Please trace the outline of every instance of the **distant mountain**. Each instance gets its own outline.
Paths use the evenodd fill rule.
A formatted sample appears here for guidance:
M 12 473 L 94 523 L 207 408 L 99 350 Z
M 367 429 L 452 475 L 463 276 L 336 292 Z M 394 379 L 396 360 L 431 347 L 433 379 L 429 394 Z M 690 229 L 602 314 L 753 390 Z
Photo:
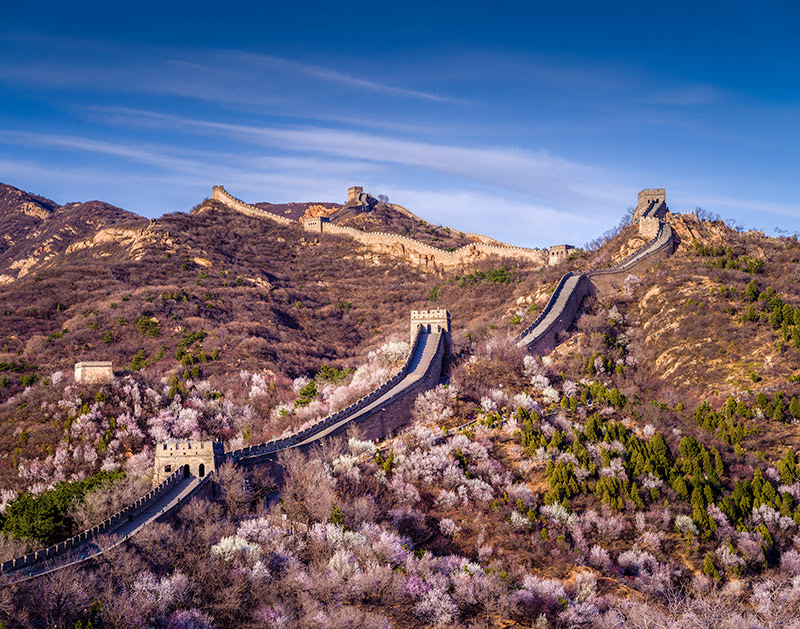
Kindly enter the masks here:
M 49 199 L 28 193 L 5 184 L 0 184 L 0 273 L 0 282 L 6 283 L 26 275 L 64 253 L 71 244 L 107 226 L 144 219 L 133 213 L 99 201 L 91 201 L 83 203 L 71 203 L 61 206 Z
M 51 216 L 58 207 L 56 203 L 48 199 L 31 194 L 5 184 L 0 184 L 0 255 L 16 243 L 22 240 L 32 231 L 45 220 Z

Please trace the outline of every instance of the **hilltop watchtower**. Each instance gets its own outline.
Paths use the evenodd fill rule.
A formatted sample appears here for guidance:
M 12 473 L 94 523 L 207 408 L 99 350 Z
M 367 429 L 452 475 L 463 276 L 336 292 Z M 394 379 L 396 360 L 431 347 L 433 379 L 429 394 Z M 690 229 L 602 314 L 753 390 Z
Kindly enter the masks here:
M 178 469 L 183 468 L 185 476 L 193 475 L 199 477 L 203 477 L 218 468 L 225 459 L 224 446 L 221 442 L 211 441 L 186 441 L 174 443 L 164 443 L 156 445 L 155 460 L 155 471 L 153 483 L 157 485 L 167 478 Z
M 354 203 L 358 203 L 360 196 L 363 192 L 363 187 L 358 186 L 348 187 L 347 204 Z
M 639 192 L 637 206 L 634 212 L 633 221 L 635 223 L 639 222 L 645 215 L 650 207 L 650 212 L 646 214 L 652 217 L 663 218 L 667 211 L 665 188 L 654 188 L 652 189 L 644 189 Z
M 549 248 L 548 265 L 553 266 L 567 259 L 571 252 L 576 248 L 571 245 L 563 244 L 561 245 L 554 245 Z

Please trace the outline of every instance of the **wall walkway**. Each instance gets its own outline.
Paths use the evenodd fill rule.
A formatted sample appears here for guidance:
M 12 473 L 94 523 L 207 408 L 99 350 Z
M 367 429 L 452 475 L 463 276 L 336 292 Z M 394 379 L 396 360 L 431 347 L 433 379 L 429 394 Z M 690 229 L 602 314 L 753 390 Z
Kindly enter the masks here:
M 346 409 L 322 419 L 311 427 L 286 439 L 241 449 L 229 453 L 236 462 L 243 465 L 251 465 L 273 460 L 282 451 L 294 448 L 307 449 L 319 444 L 323 439 L 342 433 L 352 426 L 358 426 L 365 439 L 381 439 L 397 428 L 406 423 L 417 394 L 435 386 L 440 379 L 445 349 L 444 335 L 439 331 L 420 333 L 405 368 L 372 393 Z
M 313 425 L 286 438 L 226 452 L 224 456 L 240 465 L 257 465 L 274 460 L 281 451 L 296 448 L 305 450 L 357 424 L 367 439 L 381 439 L 407 421 L 417 394 L 438 384 L 447 347 L 444 331 L 436 329 L 430 331 L 419 325 L 407 359 L 397 373 L 373 391 L 344 409 L 321 419 Z M 146 495 L 102 523 L 61 543 L 3 563 L 0 567 L 0 574 L 10 581 L 24 580 L 94 559 L 110 548 L 124 542 L 152 522 L 167 517 L 210 484 L 212 472 L 203 478 L 192 476 L 184 477 L 182 467 Z
M 12 582 L 25 580 L 89 561 L 130 538 L 152 522 L 171 515 L 191 498 L 209 485 L 211 474 L 201 479 L 193 476 L 184 477 L 182 471 L 178 471 L 147 495 L 100 524 L 56 545 L 3 563 L 0 569 L 2 576 Z
M 639 249 L 613 267 L 582 273 L 569 272 L 562 277 L 548 303 L 534 322 L 530 325 L 515 339 L 517 346 L 526 348 L 529 352 L 546 353 L 556 347 L 558 334 L 568 328 L 576 317 L 581 302 L 588 294 L 604 293 L 621 286 L 628 275 L 636 272 L 640 272 L 671 255 L 674 244 L 674 236 L 671 227 L 665 222 L 659 219 L 658 231 L 654 237 Z M 657 204 L 651 203 L 643 215 L 650 220 L 663 212 L 664 202 Z
M 257 465 L 274 460 L 280 452 L 295 448 L 305 450 L 357 424 L 367 439 L 380 439 L 406 422 L 417 395 L 436 385 L 440 378 L 447 347 L 446 332 L 420 325 L 417 329 L 410 353 L 400 370 L 380 386 L 348 407 L 319 420 L 311 426 L 285 438 L 226 452 L 224 456 L 240 465 Z M 58 544 L 0 564 L 0 575 L 11 581 L 25 580 L 94 559 L 110 548 L 124 542 L 152 522 L 169 516 L 186 503 L 189 498 L 210 487 L 212 472 L 203 478 L 185 477 L 181 468 L 146 495 L 100 524 Z M 638 250 L 613 267 L 584 273 L 568 273 L 563 276 L 539 317 L 516 338 L 517 345 L 542 354 L 555 346 L 558 334 L 572 324 L 582 300 L 588 294 L 620 284 L 628 274 L 642 269 L 672 255 L 674 235 L 669 225 L 658 218 L 659 226 L 655 237 Z M 295 222 L 248 205 L 232 197 L 220 187 L 215 186 L 213 197 L 244 213 L 289 224 Z M 644 213 L 645 218 L 656 218 L 665 211 L 663 203 L 650 205 Z M 497 250 L 517 249 L 479 245 Z M 369 233 L 352 230 L 361 235 Z

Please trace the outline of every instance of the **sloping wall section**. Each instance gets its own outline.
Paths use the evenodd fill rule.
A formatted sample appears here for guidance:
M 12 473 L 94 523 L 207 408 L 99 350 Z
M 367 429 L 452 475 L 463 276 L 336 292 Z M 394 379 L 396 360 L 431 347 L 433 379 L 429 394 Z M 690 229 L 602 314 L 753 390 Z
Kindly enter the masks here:
M 582 273 L 569 272 L 562 277 L 549 301 L 537 319 L 515 339 L 517 346 L 526 348 L 530 352 L 543 354 L 552 350 L 558 342 L 558 334 L 568 328 L 574 320 L 581 302 L 586 295 L 598 293 L 602 294 L 621 287 L 629 274 L 642 272 L 672 254 L 674 247 L 674 234 L 669 224 L 661 219 L 667 212 L 663 189 L 649 189 L 658 193 L 659 199 L 648 199 L 648 204 L 637 216 L 641 233 L 651 232 L 654 222 L 658 222 L 654 237 L 639 249 L 613 267 Z M 640 195 L 640 202 L 647 195 Z
M 307 231 L 319 234 L 332 234 L 350 237 L 368 247 L 375 252 L 405 259 L 425 270 L 433 272 L 459 268 L 493 256 L 528 260 L 540 266 L 547 264 L 548 254 L 545 250 L 495 245 L 481 242 L 472 243 L 450 251 L 443 250 L 404 236 L 381 232 L 368 232 L 334 224 L 322 217 L 316 217 L 305 222 L 304 227 Z M 269 219 L 284 224 L 300 224 L 296 221 L 276 215 L 245 203 L 229 194 L 222 186 L 213 186 L 212 197 L 233 209 L 250 216 Z
M 407 422 L 417 395 L 435 386 L 441 378 L 442 368 L 449 344 L 450 314 L 442 309 L 429 311 L 411 311 L 411 323 L 416 326 L 409 354 L 399 371 L 380 386 L 348 407 L 323 418 L 301 431 L 282 439 L 225 452 L 221 443 L 205 442 L 184 442 L 176 444 L 158 444 L 154 479 L 163 479 L 152 491 L 98 525 L 58 544 L 0 564 L 0 574 L 13 580 L 28 579 L 89 560 L 103 553 L 105 549 L 123 541 L 151 522 L 168 516 L 204 488 L 209 488 L 214 469 L 225 460 L 231 460 L 240 465 L 257 465 L 273 461 L 280 452 L 291 448 L 306 450 L 356 424 L 367 439 L 381 439 Z M 99 536 L 114 540 L 97 544 Z
M 368 439 L 381 439 L 407 421 L 417 395 L 438 384 L 449 345 L 450 317 L 446 310 L 411 312 L 412 347 L 408 357 L 398 372 L 375 390 L 347 407 L 286 438 L 222 453 L 220 444 L 206 443 L 215 468 L 218 461 L 231 460 L 240 465 L 258 465 L 272 461 L 282 451 L 292 448 L 308 449 L 329 437 L 346 431 L 350 426 L 357 425 Z M 93 541 L 101 535 L 116 535 L 116 545 L 154 520 L 166 517 L 187 502 L 190 497 L 211 486 L 213 468 L 201 479 L 194 472 L 206 459 L 188 457 L 186 444 L 163 447 L 157 464 L 163 466 L 168 458 L 164 453 L 175 452 L 179 455 L 168 476 L 157 471 L 155 478 L 165 478 L 151 492 L 98 525 L 66 541 L 0 564 L 0 574 L 13 580 L 30 578 L 92 559 L 106 550 Z M 574 319 L 583 298 L 592 292 L 602 292 L 621 285 L 629 273 L 641 271 L 672 254 L 674 243 L 672 228 L 662 219 L 666 212 L 663 189 L 658 189 L 659 199 L 650 199 L 638 220 L 658 220 L 658 228 L 652 240 L 615 266 L 586 273 L 567 273 L 561 279 L 542 313 L 516 340 L 518 346 L 540 353 L 548 352 L 557 342 L 558 333 L 568 328 Z M 296 222 L 250 206 L 232 197 L 219 186 L 214 186 L 214 198 L 245 214 L 291 224 Z M 517 249 L 474 244 L 495 250 Z M 412 240 L 384 234 L 399 240 Z M 368 233 L 351 230 L 361 236 Z M 184 473 L 187 466 L 191 474 Z

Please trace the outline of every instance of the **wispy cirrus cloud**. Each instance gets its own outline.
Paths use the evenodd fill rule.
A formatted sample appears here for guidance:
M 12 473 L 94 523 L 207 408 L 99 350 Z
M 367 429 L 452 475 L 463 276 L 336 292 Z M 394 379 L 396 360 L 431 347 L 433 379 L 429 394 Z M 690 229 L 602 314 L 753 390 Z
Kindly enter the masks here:
M 326 154 L 338 158 L 355 159 L 375 163 L 394 164 L 444 174 L 471 182 L 484 184 L 528 195 L 538 202 L 555 208 L 590 207 L 597 209 L 615 207 L 620 211 L 633 193 L 634 187 L 619 183 L 623 176 L 610 170 L 557 157 L 544 150 L 534 151 L 504 146 L 477 147 L 428 142 L 367 133 L 351 130 L 333 129 L 316 126 L 275 126 L 234 124 L 146 111 L 117 109 L 118 114 L 127 113 L 133 125 L 140 119 L 159 121 L 173 129 L 182 127 L 195 133 L 218 135 L 241 143 L 312 154 Z
M 671 88 L 659 87 L 644 94 L 642 101 L 650 104 L 681 107 L 704 106 L 718 104 L 732 97 L 732 93 L 715 85 L 699 83 L 686 83 Z
M 0 80 L 53 89 L 87 88 L 94 90 L 168 94 L 184 98 L 244 104 L 279 104 L 286 101 L 286 90 L 282 84 L 303 78 L 312 83 L 325 83 L 357 93 L 367 92 L 386 96 L 440 103 L 465 102 L 448 96 L 342 71 L 336 67 L 309 63 L 281 56 L 247 52 L 233 49 L 206 49 L 145 45 L 139 46 L 135 56 L 123 54 L 101 41 L 48 38 L 46 42 L 33 40 L 26 43 L 42 45 L 35 57 L 7 58 L 0 60 Z M 0 35 L 0 41 L 10 39 Z
M 750 221 L 763 221 L 763 213 L 800 219 L 800 204 L 784 203 L 754 199 L 736 198 L 726 195 L 699 195 L 691 198 L 691 202 L 702 207 L 718 212 L 722 211 L 726 213 L 731 210 L 735 210 L 737 215 L 748 217 Z M 676 195 L 676 199 L 682 200 L 684 195 Z
M 324 80 L 351 88 L 406 98 L 412 98 L 430 101 L 455 103 L 460 101 L 456 99 L 429 92 L 401 87 L 345 73 L 338 70 L 322 66 L 300 62 L 282 57 L 237 51 L 226 51 L 225 55 L 236 62 L 250 64 L 257 67 L 263 67 Z
M 223 183 L 236 194 L 253 201 L 338 200 L 354 179 L 403 203 L 435 223 L 450 224 L 466 231 L 479 231 L 520 245 L 544 246 L 557 236 L 565 221 L 572 225 L 570 241 L 584 242 L 619 213 L 619 207 L 598 205 L 592 213 L 549 200 L 560 193 L 551 187 L 565 185 L 566 171 L 576 175 L 569 161 L 504 149 L 478 150 L 411 142 L 402 143 L 386 138 L 319 134 L 319 129 L 273 129 L 281 134 L 268 136 L 270 145 L 277 143 L 283 151 L 295 151 L 295 155 L 258 155 L 258 140 L 254 151 L 236 151 L 232 145 L 224 152 L 188 155 L 164 145 L 119 143 L 80 137 L 32 132 L 0 131 L 0 143 L 59 151 L 92 153 L 117 158 L 104 167 L 104 175 L 95 168 L 86 170 L 86 179 L 94 179 L 92 195 L 125 206 L 134 200 L 131 191 L 146 182 L 151 194 L 155 187 L 165 188 L 160 199 L 177 199 L 179 190 L 195 199 L 208 194 L 211 183 Z M 393 180 L 391 169 L 384 166 L 385 161 L 428 170 L 450 161 L 444 172 L 455 178 L 449 186 L 432 188 L 412 187 Z M 538 172 L 540 180 L 551 178 L 536 196 L 515 189 L 506 181 L 488 176 L 485 171 L 497 168 L 502 159 L 508 169 L 548 171 L 549 175 Z M 125 168 L 126 161 L 148 166 L 147 172 Z M 132 205 L 157 214 L 149 200 Z M 569 180 L 573 195 L 579 194 L 575 181 Z M 492 215 L 492 226 L 486 227 L 486 215 Z M 596 191 L 586 191 L 584 197 L 596 196 Z M 165 209 L 175 209 L 175 202 L 171 202 Z

